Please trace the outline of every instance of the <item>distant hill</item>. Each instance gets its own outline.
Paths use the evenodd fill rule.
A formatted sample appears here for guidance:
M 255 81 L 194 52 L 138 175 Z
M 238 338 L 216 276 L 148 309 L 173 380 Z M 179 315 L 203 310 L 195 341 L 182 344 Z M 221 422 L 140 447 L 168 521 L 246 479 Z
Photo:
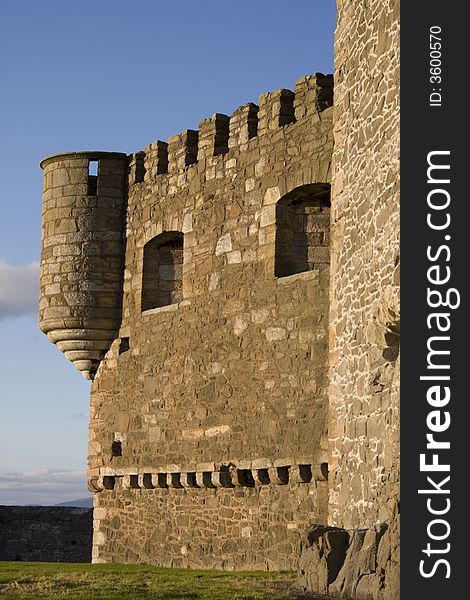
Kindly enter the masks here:
M 92 508 L 93 506 L 93 498 L 91 495 L 90 497 L 74 500 L 57 504 L 57 505 L 54 506 L 68 506 L 77 507 Z

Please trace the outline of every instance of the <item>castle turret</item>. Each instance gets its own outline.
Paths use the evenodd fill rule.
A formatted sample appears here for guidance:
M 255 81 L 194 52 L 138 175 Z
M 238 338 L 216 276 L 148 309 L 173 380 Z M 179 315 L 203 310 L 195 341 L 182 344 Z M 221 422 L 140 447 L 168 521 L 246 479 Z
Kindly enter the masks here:
M 100 152 L 80 152 L 54 155 L 43 159 L 41 163 L 44 174 L 42 229 L 41 276 L 39 323 L 41 329 L 49 338 L 83 374 L 85 378 L 92 379 L 119 326 L 121 317 L 126 194 L 127 154 Z

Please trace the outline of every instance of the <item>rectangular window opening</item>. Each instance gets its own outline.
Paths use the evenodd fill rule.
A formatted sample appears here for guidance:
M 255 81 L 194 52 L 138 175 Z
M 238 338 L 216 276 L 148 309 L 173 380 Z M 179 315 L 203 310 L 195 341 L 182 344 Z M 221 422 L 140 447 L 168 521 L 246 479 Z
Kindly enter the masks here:
M 98 162 L 100 161 L 94 160 L 89 160 L 88 168 L 88 172 L 89 176 L 98 176 Z
M 183 234 L 177 231 L 163 232 L 146 243 L 144 247 L 141 307 L 142 311 L 178 303 L 183 300 L 182 278 L 183 274 Z
M 119 355 L 120 355 L 128 351 L 129 351 L 130 347 L 129 337 L 122 337 L 124 338 L 120 338 L 119 349 Z
M 275 266 L 275 277 L 284 277 L 316 269 L 321 270 L 329 266 L 330 188 L 329 184 L 308 184 L 294 189 L 279 200 L 276 206 Z
M 98 165 L 99 161 L 95 160 L 89 160 L 88 165 L 88 195 L 93 196 L 97 195 L 98 171 Z

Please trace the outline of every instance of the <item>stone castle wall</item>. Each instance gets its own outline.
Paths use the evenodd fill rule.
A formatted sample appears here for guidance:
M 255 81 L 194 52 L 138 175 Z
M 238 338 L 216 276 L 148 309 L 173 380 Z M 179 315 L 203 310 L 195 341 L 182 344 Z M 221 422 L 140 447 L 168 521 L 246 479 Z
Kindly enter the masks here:
M 66 562 L 91 562 L 93 522 L 93 509 L 71 507 L 41 506 L 0 506 L 0 561 Z
M 92 348 L 103 326 L 92 323 L 83 336 L 99 365 L 92 385 L 89 450 L 89 479 L 96 496 L 94 562 L 143 560 L 160 564 L 229 565 L 233 568 L 253 568 L 254 563 L 276 568 L 293 568 L 296 562 L 295 547 L 308 522 L 327 522 L 327 324 L 328 318 L 330 186 L 332 148 L 332 76 L 314 75 L 299 80 L 294 91 L 280 90 L 260 96 L 259 107 L 248 103 L 230 117 L 218 114 L 202 122 L 198 131 L 186 131 L 165 143 L 158 141 L 129 158 L 125 239 L 86 241 L 68 237 L 64 262 L 68 271 L 77 272 L 75 256 L 83 256 L 90 267 L 74 296 L 63 293 L 60 272 L 42 287 L 43 300 L 50 302 L 50 290 L 68 336 L 70 317 L 87 319 L 108 317 L 122 299 L 122 320 L 109 346 Z M 118 227 L 119 184 L 112 199 L 104 176 L 122 165 L 121 157 L 100 155 L 97 180 L 85 189 L 86 165 L 97 153 L 55 156 L 43 161 L 49 171 L 83 169 L 71 194 L 93 216 L 111 202 L 114 224 Z M 57 204 L 51 205 L 47 179 L 43 260 L 56 241 L 47 232 L 63 225 L 51 211 L 61 209 L 60 191 L 52 194 Z M 120 250 L 124 259 L 122 295 L 101 267 L 109 260 L 117 266 Z M 161 514 L 173 533 L 161 527 Z M 242 497 L 251 505 L 241 511 Z

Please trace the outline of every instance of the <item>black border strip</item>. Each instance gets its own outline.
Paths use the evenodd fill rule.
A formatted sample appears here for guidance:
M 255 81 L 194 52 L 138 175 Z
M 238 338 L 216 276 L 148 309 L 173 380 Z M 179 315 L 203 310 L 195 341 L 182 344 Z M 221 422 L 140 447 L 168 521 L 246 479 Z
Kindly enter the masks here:
M 464 508 L 470 505 L 466 467 L 470 453 L 466 443 L 470 438 L 468 415 L 469 394 L 466 389 L 465 373 L 470 370 L 467 359 L 468 317 L 468 265 L 470 232 L 467 204 L 468 191 L 463 189 L 467 115 L 465 97 L 467 47 L 463 16 L 457 3 L 429 0 L 425 2 L 401 2 L 401 244 L 402 248 L 401 409 L 401 600 L 459 598 L 465 594 L 465 545 L 468 523 Z M 427 449 L 427 434 L 433 434 L 433 440 L 450 443 L 450 448 Z M 430 465 L 435 460 L 439 465 L 434 471 L 419 462 L 424 453 L 423 463 Z M 427 173 L 430 163 L 451 168 L 433 168 Z M 420 377 L 446 377 L 450 379 L 420 379 Z M 432 354 L 436 349 L 450 354 Z M 437 312 L 444 316 L 429 317 Z M 441 203 L 442 209 L 431 207 Z

